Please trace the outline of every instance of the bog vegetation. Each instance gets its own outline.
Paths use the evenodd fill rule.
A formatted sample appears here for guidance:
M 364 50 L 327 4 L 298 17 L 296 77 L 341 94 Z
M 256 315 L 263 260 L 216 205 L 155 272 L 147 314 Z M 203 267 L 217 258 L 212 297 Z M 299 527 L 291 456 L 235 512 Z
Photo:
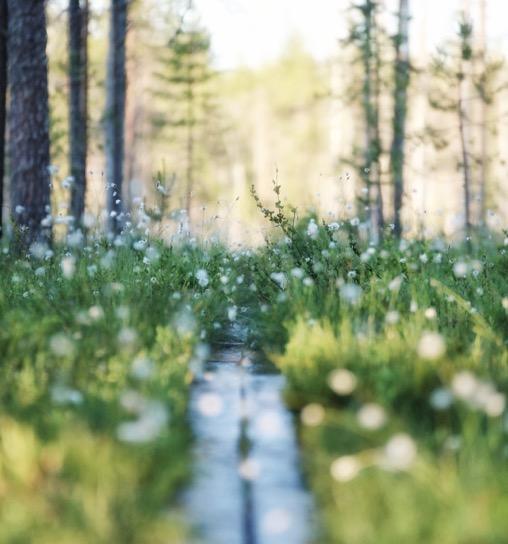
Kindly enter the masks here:
M 460 226 L 448 237 L 442 224 L 425 222 L 408 203 L 407 122 L 413 72 L 409 55 L 410 2 L 400 0 L 393 41 L 382 26 L 383 3 L 366 0 L 352 6 L 348 44 L 353 64 L 350 94 L 359 128 L 348 163 L 356 182 L 332 200 L 329 209 L 295 207 L 300 188 L 275 180 L 269 196 L 255 182 L 256 143 L 247 146 L 249 126 L 232 133 L 214 96 L 209 34 L 198 24 L 192 4 L 169 4 L 164 47 L 157 47 L 149 40 L 154 3 L 111 1 L 108 47 L 100 43 L 104 12 L 94 13 L 87 1 L 69 1 L 68 128 L 61 128 L 67 101 L 57 94 L 48 97 L 47 19 L 44 2 L 0 0 L 1 181 L 8 181 L 9 195 L 0 259 L 0 543 L 189 543 L 192 531 L 178 500 L 194 474 L 188 411 L 189 395 L 216 343 L 227 339 L 232 325 L 247 331 L 246 345 L 263 354 L 286 379 L 285 401 L 295 415 L 303 468 L 317 511 L 316 542 L 353 544 L 504 543 L 508 532 L 508 282 L 508 231 L 504 230 L 502 192 L 492 180 L 485 118 L 495 100 L 502 65 L 477 46 L 468 13 L 460 19 L 454 45 L 434 58 L 429 107 L 453 118 L 458 130 L 450 151 L 458 163 Z M 231 99 L 231 110 L 266 119 L 265 107 L 274 111 L 285 139 L 295 138 L 298 153 L 291 165 L 296 175 L 308 172 L 307 155 L 320 150 L 322 109 L 313 102 L 302 119 L 299 107 L 317 94 L 314 85 L 286 89 L 274 66 L 256 73 L 239 71 L 223 78 L 218 88 Z M 243 191 L 264 236 L 258 245 L 231 244 L 216 229 L 233 226 L 211 204 L 220 193 L 212 180 L 215 172 Z M 157 52 L 150 99 L 141 93 L 128 102 L 129 20 L 136 21 L 133 31 Z M 281 61 L 298 83 L 312 72 L 322 92 L 321 68 L 293 42 L 292 54 Z M 271 88 L 271 105 L 258 101 L 254 112 L 246 112 L 249 94 L 264 79 L 282 83 L 281 95 Z M 475 124 L 466 94 L 475 89 L 481 95 L 481 154 L 469 136 Z M 150 147 L 171 149 L 176 158 L 160 165 L 138 159 Z M 108 53 L 105 82 L 90 86 L 91 67 Z M 390 145 L 385 142 L 382 102 L 391 95 Z M 50 87 L 63 74 L 57 53 L 50 60 Z M 55 12 L 62 2 L 49 3 L 50 32 L 62 24 Z M 88 110 L 98 96 L 105 103 L 101 138 L 98 108 Z M 69 156 L 63 176 L 50 160 L 50 150 L 57 161 Z M 139 195 L 134 182 L 152 169 Z M 98 181 L 106 198 L 91 202 Z M 104 177 L 91 167 L 104 155 Z M 299 96 L 286 104 L 285 91 Z

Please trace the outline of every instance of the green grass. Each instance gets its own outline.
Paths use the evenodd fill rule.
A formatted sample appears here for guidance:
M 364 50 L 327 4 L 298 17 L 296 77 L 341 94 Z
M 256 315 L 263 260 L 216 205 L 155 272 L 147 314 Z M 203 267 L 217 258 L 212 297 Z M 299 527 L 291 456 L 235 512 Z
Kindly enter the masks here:
M 178 490 L 187 482 L 191 469 L 188 456 L 191 438 L 186 419 L 188 391 L 193 372 L 206 353 L 205 344 L 219 334 L 226 318 L 226 298 L 212 287 L 226 253 L 221 247 L 172 249 L 158 245 L 138 251 L 129 247 L 109 248 L 100 243 L 83 251 L 58 252 L 45 258 L 40 248 L 33 248 L 38 257 L 15 258 L 5 253 L 0 261 L 0 351 L 2 355 L 0 389 L 0 542 L 74 543 L 185 542 L 184 525 L 170 509 Z M 198 269 L 208 269 L 210 286 L 200 286 L 195 275 Z
M 300 415 L 299 433 L 306 475 L 317 504 L 320 544 L 391 544 L 395 542 L 460 544 L 505 543 L 508 532 L 508 422 L 504 400 L 508 389 L 508 250 L 501 241 L 476 242 L 471 253 L 442 241 L 397 243 L 389 238 L 379 246 L 370 248 L 354 225 L 319 225 L 316 218 L 293 223 L 281 215 L 265 214 L 283 233 L 256 250 L 231 251 L 219 245 L 178 245 L 173 247 L 131 240 L 116 248 L 100 241 L 81 248 L 57 248 L 52 256 L 38 248 L 21 258 L 5 253 L 0 257 L 0 350 L 2 357 L 0 388 L 0 542 L 54 542 L 134 543 L 187 542 L 187 526 L 175 506 L 177 494 L 192 474 L 189 450 L 192 440 L 187 420 L 188 387 L 214 341 L 224 337 L 231 319 L 248 323 L 251 344 L 267 353 L 287 378 L 286 403 Z
M 505 409 L 505 395 L 508 390 L 508 282 L 508 247 L 490 242 L 476 245 L 471 256 L 459 247 L 447 247 L 442 243 L 404 242 L 400 247 L 390 240 L 376 248 L 360 242 L 349 225 L 308 229 L 308 219 L 285 231 L 290 237 L 272 243 L 262 250 L 256 264 L 257 289 L 265 303 L 254 312 L 258 339 L 287 378 L 286 402 L 301 415 L 300 435 L 308 480 L 317 500 L 321 532 L 316 542 L 357 544 L 405 542 L 420 543 L 507 543 L 508 525 L 508 420 Z M 272 276 L 283 288 L 266 280 Z

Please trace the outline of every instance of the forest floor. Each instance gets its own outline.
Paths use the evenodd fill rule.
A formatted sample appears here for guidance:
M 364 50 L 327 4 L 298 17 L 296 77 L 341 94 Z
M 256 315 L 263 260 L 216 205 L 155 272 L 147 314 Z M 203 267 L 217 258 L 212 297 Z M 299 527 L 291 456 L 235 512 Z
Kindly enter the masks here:
M 438 240 L 397 242 L 391 239 L 371 247 L 351 223 L 322 224 L 306 217 L 296 224 L 282 223 L 282 232 L 260 248 L 233 251 L 219 244 L 189 242 L 172 245 L 138 236 L 126 236 L 121 245 L 91 240 L 83 246 L 31 247 L 26 256 L 15 256 L 6 249 L 0 257 L 0 351 L 2 358 L 0 393 L 0 541 L 8 543 L 188 543 L 197 529 L 204 542 L 213 542 L 211 512 L 230 505 L 229 528 L 239 527 L 245 543 L 305 542 L 361 544 L 426 543 L 504 543 L 508 532 L 508 421 L 505 396 L 508 391 L 508 248 L 505 241 L 487 238 L 468 249 Z M 246 332 L 240 348 L 231 346 L 218 355 L 212 353 L 240 323 Z M 309 510 L 314 509 L 315 519 L 306 523 Z M 212 465 L 228 474 L 209 472 Z

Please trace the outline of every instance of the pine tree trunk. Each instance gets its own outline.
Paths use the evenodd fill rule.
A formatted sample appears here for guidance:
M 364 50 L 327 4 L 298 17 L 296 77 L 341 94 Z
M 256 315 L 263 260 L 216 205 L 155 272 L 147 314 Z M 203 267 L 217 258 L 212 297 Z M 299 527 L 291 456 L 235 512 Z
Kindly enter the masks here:
M 192 224 L 192 203 L 194 183 L 194 115 L 193 106 L 194 98 L 193 94 L 192 73 L 191 62 L 189 62 L 187 77 L 188 78 L 187 95 L 187 120 L 188 124 L 187 129 L 186 154 L 187 155 L 186 174 L 186 183 L 185 206 L 189 228 Z
M 378 97 L 379 87 L 379 52 L 377 48 L 376 20 L 375 13 L 378 4 L 371 0 L 366 0 L 363 10 L 365 28 L 362 49 L 362 57 L 364 72 L 363 96 L 362 101 L 365 124 L 365 141 L 363 175 L 366 191 L 366 203 L 368 207 L 368 213 L 372 241 L 378 243 L 383 223 L 382 208 L 382 200 L 379 157 L 380 151 Z
M 124 137 L 126 90 L 126 42 L 127 22 L 128 0 L 111 0 L 111 9 L 108 65 L 107 76 L 107 91 L 105 121 L 105 138 L 108 227 L 109 234 L 116 235 L 121 232 L 124 216 L 122 198 L 124 159 Z
M 409 0 L 400 0 L 398 18 L 398 32 L 396 38 L 395 84 L 394 99 L 393 137 L 391 151 L 391 165 L 393 189 L 393 199 L 394 233 L 396 237 L 400 238 L 402 231 L 401 213 L 404 188 L 405 133 L 407 110 L 407 92 L 410 78 L 408 29 L 409 19 Z
M 51 233 L 51 226 L 42 227 L 41 222 L 50 212 L 50 151 L 47 66 L 46 45 L 47 41 L 45 3 L 40 0 L 8 0 L 9 19 L 8 38 L 9 63 L 8 74 L 10 89 L 9 136 L 11 183 L 11 200 L 12 218 L 21 247 L 24 248 L 36 241 L 50 241 Z
M 7 80 L 7 0 L 0 0 L 0 238 L 2 237 L 3 231 L 3 210 L 4 204 L 3 197 L 4 187 L 5 145 L 6 123 Z
M 365 203 L 368 208 L 368 215 L 371 225 L 373 225 L 372 206 L 372 185 L 371 181 L 372 157 L 372 87 L 371 64 L 372 53 L 371 32 L 371 16 L 366 5 L 365 20 L 365 35 L 363 47 L 363 61 L 364 77 L 362 93 L 363 112 L 365 125 L 364 162 L 363 167 L 363 175 L 365 186 Z
M 71 214 L 74 218 L 74 227 L 79 228 L 82 223 L 83 214 L 85 209 L 87 149 L 87 51 L 88 27 L 88 1 L 69 0 L 69 68 L 70 98 L 69 102 L 70 172 L 74 180 L 72 185 L 70 209 Z
M 486 222 L 486 209 L 488 166 L 489 159 L 488 154 L 488 132 L 487 128 L 488 118 L 488 104 L 486 98 L 483 98 L 481 104 L 481 122 L 480 151 L 481 157 L 480 172 L 479 205 L 479 225 L 484 226 Z M 481 69 L 485 75 L 487 66 L 487 0 L 480 0 L 480 25 Z
M 463 73 L 461 74 L 458 87 L 458 106 L 459 128 L 460 140 L 462 157 L 463 179 L 464 214 L 464 219 L 466 239 L 469 246 L 472 225 L 471 224 L 471 170 L 469 149 L 466 131 L 466 124 L 467 116 L 464 104 L 464 88 L 465 82 Z
M 380 160 L 382 149 L 380 130 L 380 113 L 381 91 L 381 58 L 379 38 L 379 30 L 376 12 L 373 12 L 373 19 L 374 57 L 373 84 L 374 88 L 373 119 L 372 127 L 373 133 L 374 158 L 373 165 L 373 178 L 376 189 L 375 207 L 376 211 L 375 215 L 376 225 L 376 241 L 383 238 L 384 224 L 384 210 Z

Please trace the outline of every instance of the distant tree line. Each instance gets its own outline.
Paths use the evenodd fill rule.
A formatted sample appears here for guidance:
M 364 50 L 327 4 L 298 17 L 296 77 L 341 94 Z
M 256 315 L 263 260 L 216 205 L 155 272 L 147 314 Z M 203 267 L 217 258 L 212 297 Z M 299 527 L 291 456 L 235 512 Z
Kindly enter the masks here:
M 391 228 L 397 238 L 403 234 L 402 212 L 406 195 L 406 155 L 408 95 L 412 74 L 417 72 L 411 63 L 409 46 L 410 12 L 410 0 L 399 0 L 396 16 L 397 23 L 395 35 L 390 36 L 381 20 L 386 11 L 384 0 L 362 0 L 351 4 L 352 23 L 346 43 L 356 52 L 355 62 L 358 66 L 358 78 L 353 78 L 352 96 L 361 113 L 365 136 L 356 151 L 354 161 L 363 185 L 358 195 L 359 213 L 369 223 L 371 239 L 376 240 L 383 236 L 387 226 L 385 212 L 390 210 Z M 457 158 L 457 164 L 462 176 L 463 198 L 462 210 L 465 237 L 470 241 L 474 228 L 485 226 L 486 215 L 488 155 L 487 112 L 496 92 L 494 82 L 502 64 L 488 59 L 486 48 L 486 22 L 487 0 L 479 2 L 480 13 L 479 32 L 475 34 L 471 16 L 467 9 L 467 2 L 458 22 L 456 39 L 437 50 L 428 73 L 434 77 L 427 100 L 432 109 L 454 115 L 457 127 L 455 140 L 459 143 L 460 154 Z M 391 143 L 385 150 L 381 137 L 380 114 L 381 94 L 389 90 L 393 103 Z M 471 108 L 473 98 L 481 103 L 479 153 L 472 142 L 470 127 L 474 125 Z M 432 126 L 429 137 L 432 144 L 443 147 L 449 144 L 432 136 Z M 381 159 L 385 153 L 388 157 L 389 171 L 382 173 Z M 391 195 L 391 206 L 386 205 L 385 194 Z

